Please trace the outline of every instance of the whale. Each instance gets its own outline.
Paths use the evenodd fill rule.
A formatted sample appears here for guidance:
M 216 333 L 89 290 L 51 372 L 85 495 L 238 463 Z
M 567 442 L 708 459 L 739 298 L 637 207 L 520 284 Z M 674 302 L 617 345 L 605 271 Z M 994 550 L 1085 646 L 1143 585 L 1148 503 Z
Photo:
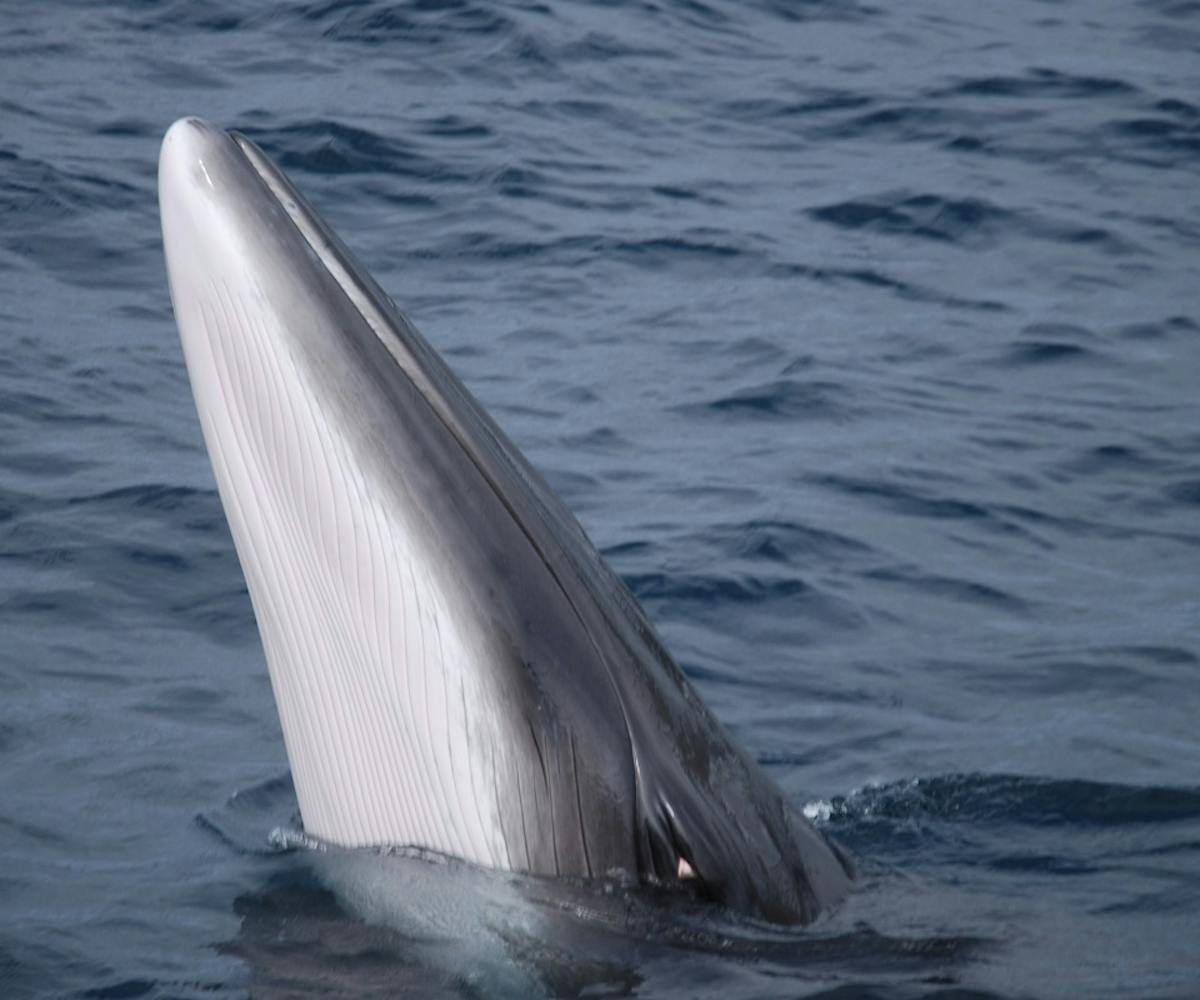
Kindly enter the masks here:
M 171 125 L 162 143 L 157 175 L 163 242 L 173 309 L 205 445 L 253 607 L 306 836 L 341 849 L 416 847 L 506 872 L 569 879 L 619 878 L 685 892 L 755 919 L 805 925 L 836 906 L 853 887 L 853 865 L 846 853 L 810 823 L 716 719 L 668 651 L 642 608 L 550 486 L 274 163 L 248 138 L 190 116 Z

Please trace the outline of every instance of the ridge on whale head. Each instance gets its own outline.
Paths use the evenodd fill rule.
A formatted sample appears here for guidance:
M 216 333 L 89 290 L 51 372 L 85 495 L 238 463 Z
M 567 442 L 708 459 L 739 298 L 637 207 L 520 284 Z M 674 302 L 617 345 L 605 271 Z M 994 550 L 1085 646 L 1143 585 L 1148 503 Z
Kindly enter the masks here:
M 782 923 L 806 923 L 842 899 L 850 885 L 849 863 L 794 808 L 709 712 L 661 643 L 637 601 L 605 563 L 569 511 L 428 344 L 257 146 L 193 117 L 175 122 L 163 140 L 158 189 L 171 294 L 203 433 L 258 621 L 305 829 L 316 838 L 344 846 L 415 845 L 458 856 L 482 865 L 532 874 L 588 877 L 620 872 L 662 884 L 685 880 L 704 896 L 739 911 Z

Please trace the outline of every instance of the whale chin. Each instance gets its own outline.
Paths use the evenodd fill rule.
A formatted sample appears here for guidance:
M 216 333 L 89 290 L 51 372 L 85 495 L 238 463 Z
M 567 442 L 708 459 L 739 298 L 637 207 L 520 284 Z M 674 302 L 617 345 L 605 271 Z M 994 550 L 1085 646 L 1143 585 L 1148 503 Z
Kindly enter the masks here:
M 305 828 L 313 837 L 342 846 L 415 846 L 457 856 L 482 866 L 540 875 L 586 877 L 622 873 L 659 884 L 681 882 L 723 905 L 779 922 L 807 922 L 843 898 L 852 881 L 846 859 L 794 809 L 712 716 L 665 649 L 636 600 L 605 563 L 563 503 L 265 154 L 249 140 L 190 117 L 171 126 L 161 148 L 159 187 L 164 243 L 174 308 L 203 433 L 258 623 Z

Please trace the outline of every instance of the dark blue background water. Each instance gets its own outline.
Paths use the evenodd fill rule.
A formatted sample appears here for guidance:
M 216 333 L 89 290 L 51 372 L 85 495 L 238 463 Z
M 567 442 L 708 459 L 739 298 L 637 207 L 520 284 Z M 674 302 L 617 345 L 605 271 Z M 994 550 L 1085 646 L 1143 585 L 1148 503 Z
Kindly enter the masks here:
M 863 888 L 831 921 L 790 937 L 699 915 L 682 936 L 668 919 L 614 924 L 603 945 L 513 946 L 508 958 L 553 994 L 723 997 L 955 995 L 1188 997 L 1200 992 L 1200 6 L 1186 2 L 863 3 L 814 0 L 486 3 L 480 0 L 123 3 L 4 4 L 0 26 L 0 994 L 18 997 L 492 995 L 508 987 L 465 952 L 359 922 L 312 871 L 307 851 L 271 848 L 266 836 L 292 813 L 285 758 L 253 619 L 204 452 L 169 307 L 154 198 L 157 143 L 170 120 L 191 112 L 246 131 L 277 159 L 562 493 L 643 601 L 708 702 L 786 790 L 861 859 Z

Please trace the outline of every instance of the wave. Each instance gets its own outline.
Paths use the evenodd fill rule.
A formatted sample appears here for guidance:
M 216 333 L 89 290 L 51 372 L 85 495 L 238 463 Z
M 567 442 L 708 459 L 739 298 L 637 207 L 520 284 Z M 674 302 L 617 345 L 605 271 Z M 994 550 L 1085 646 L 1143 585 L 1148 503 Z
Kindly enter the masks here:
M 1200 821 L 1200 787 L 1143 787 L 1086 780 L 1014 775 L 963 773 L 911 779 L 874 786 L 809 807 L 809 812 L 835 828 L 859 822 L 929 819 L 956 824 L 1012 823 L 1040 827 L 1069 826 L 1115 826 Z

